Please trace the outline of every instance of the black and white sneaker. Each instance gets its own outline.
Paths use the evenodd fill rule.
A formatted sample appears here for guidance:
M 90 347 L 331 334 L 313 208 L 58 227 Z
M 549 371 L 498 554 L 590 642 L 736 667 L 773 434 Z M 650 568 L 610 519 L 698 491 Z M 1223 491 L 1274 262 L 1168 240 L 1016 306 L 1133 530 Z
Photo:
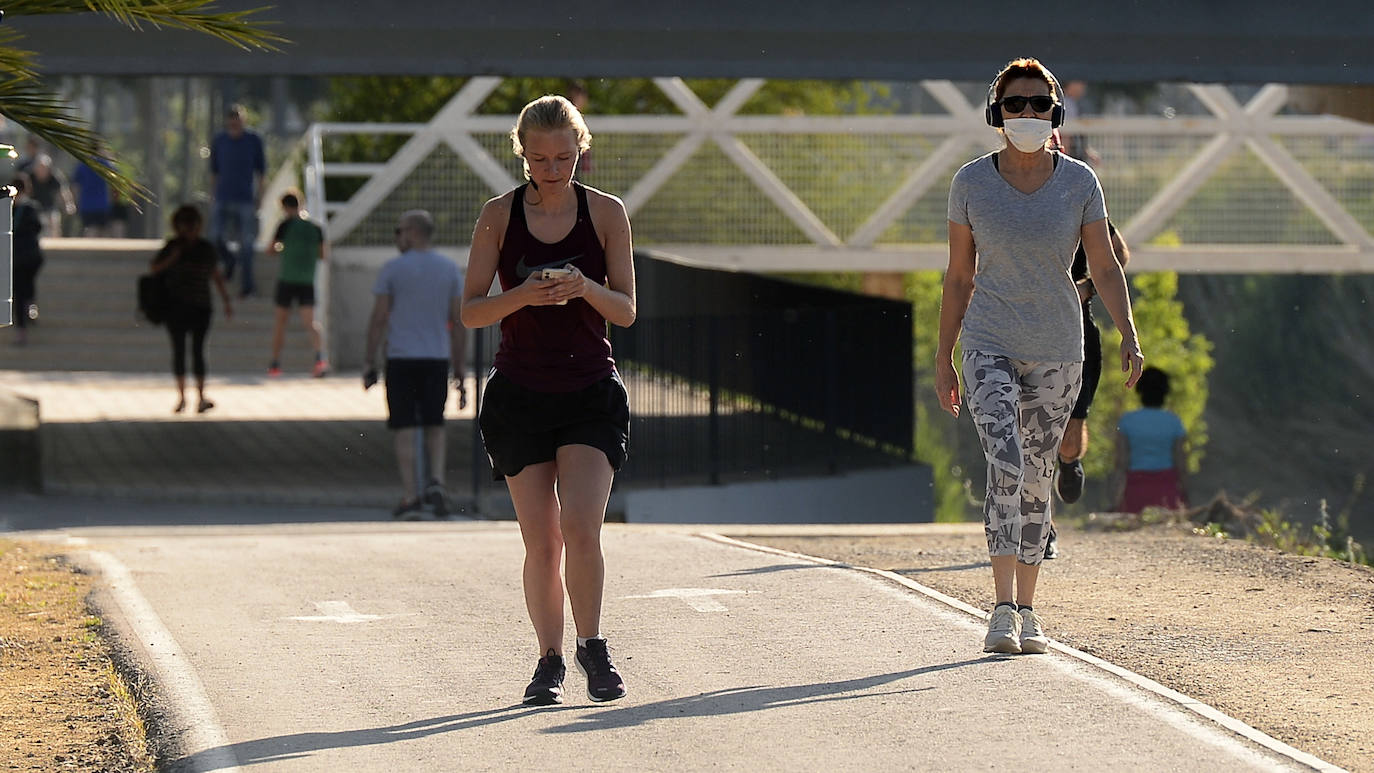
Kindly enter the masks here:
M 563 700 L 563 683 L 566 673 L 566 669 L 563 657 L 550 649 L 544 657 L 540 658 L 533 677 L 525 692 L 522 701 L 523 705 L 540 706 L 561 704 Z
M 606 640 L 601 638 L 587 640 L 587 644 L 578 646 L 575 660 L 579 669 L 587 679 L 587 690 L 589 698 L 596 703 L 619 699 L 626 694 L 626 688 L 623 680 L 610 660 Z
M 1057 530 L 1052 522 L 1049 528 L 1049 536 L 1046 545 L 1044 556 L 1044 560 L 1053 560 L 1059 557 L 1059 553 L 1057 535 Z
M 425 490 L 424 499 L 433 509 L 434 516 L 438 519 L 447 519 L 452 509 L 448 494 L 443 485 L 432 478 Z
M 1085 479 L 1085 474 L 1081 459 L 1068 462 L 1059 459 L 1058 468 L 1057 491 L 1062 501 L 1069 505 L 1075 503 L 1082 497 Z

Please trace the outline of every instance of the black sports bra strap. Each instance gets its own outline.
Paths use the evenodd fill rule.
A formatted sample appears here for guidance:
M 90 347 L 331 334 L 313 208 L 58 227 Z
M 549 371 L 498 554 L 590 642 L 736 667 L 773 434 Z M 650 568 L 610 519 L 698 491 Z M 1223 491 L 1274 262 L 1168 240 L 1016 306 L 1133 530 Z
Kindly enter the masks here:
M 576 193 L 578 204 L 578 211 L 577 216 L 579 221 L 583 221 L 590 222 L 588 198 L 585 186 L 579 183 L 574 181 L 573 186 Z
M 512 218 L 523 224 L 526 220 L 524 209 L 524 205 L 525 193 L 529 185 L 528 182 L 519 186 L 515 189 L 512 205 Z

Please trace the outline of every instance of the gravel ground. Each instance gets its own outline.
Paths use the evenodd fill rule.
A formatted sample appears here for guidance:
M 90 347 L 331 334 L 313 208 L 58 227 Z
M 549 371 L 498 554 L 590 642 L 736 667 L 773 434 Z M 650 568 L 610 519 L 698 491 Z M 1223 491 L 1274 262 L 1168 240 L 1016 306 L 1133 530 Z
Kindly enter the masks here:
M 1217 708 L 1289 744 L 1352 771 L 1374 771 L 1374 569 L 1332 560 L 1291 555 L 1246 543 L 1195 535 L 1179 526 L 1161 526 L 1128 532 L 1061 531 L 1061 558 L 1045 564 L 1035 604 L 1053 638 L 1134 671 Z M 950 535 L 741 537 L 747 541 L 860 566 L 890 570 L 973 605 L 989 609 L 994 601 L 985 541 L 979 532 Z

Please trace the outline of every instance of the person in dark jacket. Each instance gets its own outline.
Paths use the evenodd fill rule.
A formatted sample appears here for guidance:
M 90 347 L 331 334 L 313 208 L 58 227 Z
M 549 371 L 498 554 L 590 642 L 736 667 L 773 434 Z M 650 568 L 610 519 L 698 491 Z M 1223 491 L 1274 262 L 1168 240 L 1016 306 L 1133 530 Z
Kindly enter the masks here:
M 186 341 L 189 334 L 191 342 L 192 366 L 196 378 L 198 395 L 197 412 L 202 414 L 215 406 L 205 395 L 206 366 L 204 348 L 212 314 L 210 283 L 214 284 L 222 300 L 226 319 L 232 319 L 233 308 L 218 263 L 219 256 L 213 245 L 201 236 L 203 219 L 198 209 L 191 205 L 182 205 L 173 214 L 171 220 L 173 234 L 152 261 L 151 270 L 153 274 L 165 274 L 171 302 L 166 321 L 172 344 L 172 366 L 179 396 L 174 412 L 185 411 Z
M 36 278 L 44 259 L 39 240 L 43 224 L 39 208 L 30 196 L 32 182 L 27 174 L 20 173 L 11 184 L 16 192 L 13 203 L 12 237 L 13 273 L 13 313 L 16 332 L 15 345 L 24 346 L 28 341 L 28 325 L 36 295 Z

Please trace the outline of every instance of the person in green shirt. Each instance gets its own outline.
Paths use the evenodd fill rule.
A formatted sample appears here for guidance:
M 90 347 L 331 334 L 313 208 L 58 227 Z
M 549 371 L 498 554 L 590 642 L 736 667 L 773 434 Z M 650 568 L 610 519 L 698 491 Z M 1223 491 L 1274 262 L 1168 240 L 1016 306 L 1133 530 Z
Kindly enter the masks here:
M 284 341 L 285 327 L 292 303 L 298 304 L 302 321 L 311 338 L 315 354 L 313 374 L 316 378 L 324 376 L 329 368 L 323 354 L 319 327 L 314 317 L 316 264 L 327 258 L 327 246 L 322 229 L 308 218 L 301 209 L 299 193 L 291 191 L 282 196 L 281 202 L 284 218 L 275 233 L 269 254 L 280 255 L 279 276 L 275 296 L 275 321 L 272 342 L 272 355 L 268 373 L 269 377 L 278 377 L 282 373 L 279 360 Z

